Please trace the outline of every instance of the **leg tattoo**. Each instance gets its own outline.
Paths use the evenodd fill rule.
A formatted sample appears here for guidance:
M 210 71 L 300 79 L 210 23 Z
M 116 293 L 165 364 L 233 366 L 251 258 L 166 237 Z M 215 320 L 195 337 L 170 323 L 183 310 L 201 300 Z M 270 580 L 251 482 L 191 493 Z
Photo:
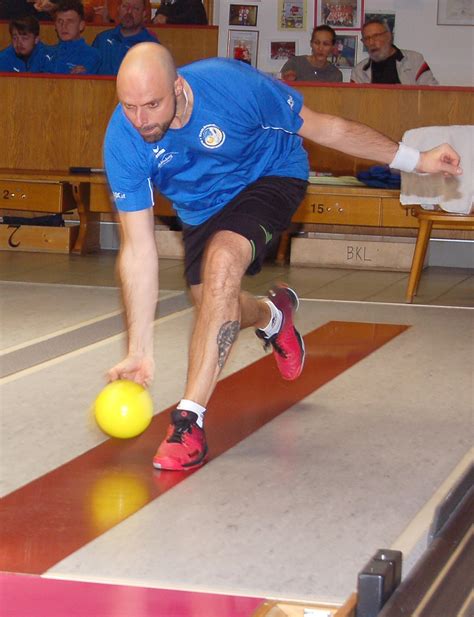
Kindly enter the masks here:
M 228 353 L 231 346 L 235 340 L 240 329 L 240 325 L 239 321 L 228 321 L 223 324 L 220 329 L 217 336 L 218 354 L 218 365 L 221 370 L 223 367 Z

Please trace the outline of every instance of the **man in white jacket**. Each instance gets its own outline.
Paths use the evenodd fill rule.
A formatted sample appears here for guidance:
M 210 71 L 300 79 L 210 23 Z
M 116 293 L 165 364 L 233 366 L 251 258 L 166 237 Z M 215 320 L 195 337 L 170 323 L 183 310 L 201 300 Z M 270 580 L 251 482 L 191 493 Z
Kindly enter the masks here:
M 362 40 L 368 50 L 369 58 L 362 61 L 353 68 L 350 81 L 358 83 L 378 83 L 416 85 L 439 85 L 422 54 L 414 51 L 398 49 L 393 43 L 393 35 L 385 22 L 381 20 L 373 19 L 365 23 L 362 29 Z

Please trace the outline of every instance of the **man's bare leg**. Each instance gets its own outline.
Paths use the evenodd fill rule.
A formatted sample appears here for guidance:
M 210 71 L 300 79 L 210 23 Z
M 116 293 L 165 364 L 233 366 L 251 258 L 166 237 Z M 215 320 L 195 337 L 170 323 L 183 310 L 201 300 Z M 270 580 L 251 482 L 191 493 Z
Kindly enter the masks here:
M 205 409 L 230 350 L 238 334 L 242 317 L 241 298 L 241 280 L 250 262 L 252 253 L 249 241 L 238 234 L 226 230 L 215 234 L 208 244 L 202 267 L 202 283 L 191 289 L 196 306 L 196 319 L 190 345 L 187 382 L 184 396 L 171 416 L 171 422 L 166 437 L 159 447 L 152 464 L 159 469 L 181 470 L 195 468 L 205 460 L 207 447 L 203 424 Z M 259 319 L 260 310 L 257 302 L 249 296 L 243 303 L 246 322 Z
M 203 263 L 202 284 L 190 288 L 196 307 L 196 321 L 190 345 L 188 375 L 184 398 L 206 406 L 215 387 L 218 376 L 224 365 L 231 347 L 241 328 L 250 326 L 261 327 L 269 321 L 270 311 L 267 304 L 241 291 L 241 281 L 251 259 L 251 246 L 246 238 L 229 231 L 221 231 L 214 236 L 208 247 Z
M 274 347 L 277 363 L 284 378 L 294 378 L 301 371 L 304 358 L 304 349 L 301 338 L 294 328 L 292 317 L 296 293 L 281 285 L 270 291 L 269 298 L 260 300 L 241 290 L 241 281 L 250 263 L 252 254 L 251 247 L 247 239 L 231 231 L 222 231 L 215 234 L 209 243 L 203 260 L 202 283 L 190 288 L 196 307 L 196 321 L 191 339 L 187 382 L 184 397 L 172 414 L 172 421 L 165 439 L 159 447 L 153 461 L 154 466 L 161 469 L 190 469 L 202 464 L 208 451 L 203 426 L 204 416 L 207 404 L 213 392 L 219 375 L 241 328 L 253 326 L 259 336 Z M 287 355 L 288 343 L 296 350 Z M 285 375 L 289 365 L 292 372 L 290 377 Z

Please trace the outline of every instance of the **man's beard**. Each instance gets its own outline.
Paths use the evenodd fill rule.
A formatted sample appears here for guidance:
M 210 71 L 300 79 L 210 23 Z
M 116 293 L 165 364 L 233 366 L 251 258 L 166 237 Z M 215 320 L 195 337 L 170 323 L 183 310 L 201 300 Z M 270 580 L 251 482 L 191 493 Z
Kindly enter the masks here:
M 166 133 L 174 119 L 176 115 L 177 100 L 175 96 L 174 103 L 174 109 L 173 114 L 170 120 L 164 123 L 159 124 L 159 123 L 144 126 L 139 130 L 140 134 L 144 140 L 148 143 L 154 143 L 162 139 Z M 146 129 L 147 133 L 145 135 L 141 132 Z
M 130 30 L 134 30 L 138 28 L 138 24 L 137 24 L 132 16 L 126 15 L 121 21 L 121 28 L 126 31 Z
M 31 55 L 32 52 L 28 54 L 21 53 L 15 52 L 15 55 L 20 59 L 24 61 L 27 61 Z
M 381 62 L 387 59 L 391 54 L 391 48 L 386 49 L 382 48 L 371 53 L 369 51 L 369 54 L 371 58 L 374 62 Z

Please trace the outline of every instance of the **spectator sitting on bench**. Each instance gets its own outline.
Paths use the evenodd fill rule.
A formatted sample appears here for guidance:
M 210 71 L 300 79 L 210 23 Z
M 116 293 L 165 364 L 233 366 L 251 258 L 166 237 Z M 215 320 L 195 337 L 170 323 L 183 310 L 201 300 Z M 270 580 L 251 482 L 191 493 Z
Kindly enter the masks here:
M 50 48 L 42 43 L 39 38 L 40 30 L 40 25 L 36 18 L 32 16 L 26 16 L 23 18 L 12 20 L 9 25 L 9 30 L 11 38 L 11 45 L 0 52 L 0 72 L 15 72 L 22 73 L 26 72 L 35 73 L 43 71 L 46 53 Z
M 157 24 L 184 24 L 205 25 L 209 24 L 205 9 L 201 0 L 162 0 L 160 7 L 153 18 L 153 22 Z
M 81 35 L 85 27 L 84 10 L 82 3 L 77 0 L 61 0 L 54 15 L 54 21 L 59 43 L 51 48 L 45 64 L 45 72 L 60 74 L 98 74 L 101 59 L 99 52 L 87 44 Z
M 94 48 L 100 52 L 101 58 L 100 74 L 105 75 L 116 75 L 123 59 L 128 50 L 138 43 L 145 42 L 159 42 L 155 35 L 148 31 L 144 25 L 147 15 L 147 5 L 146 0 L 121 0 L 119 5 L 117 14 L 119 23 L 116 27 L 98 34 L 92 44 Z
M 311 55 L 304 55 L 292 56 L 283 66 L 281 70 L 281 76 L 283 80 L 290 81 L 342 82 L 343 78 L 342 72 L 333 64 L 327 58 L 334 53 L 336 41 L 336 32 L 329 26 L 325 25 L 321 25 L 314 28 L 312 34 L 310 43 L 311 47 Z
M 86 22 L 95 25 L 115 25 L 119 23 L 118 10 L 121 0 L 83 0 Z M 145 0 L 146 12 L 146 23 L 151 22 L 151 9 L 150 0 Z
M 374 83 L 420 85 L 439 85 L 422 54 L 413 50 L 400 49 L 394 45 L 394 36 L 386 22 L 381 19 L 374 18 L 367 21 L 362 28 L 362 41 L 366 47 L 369 58 L 361 61 L 351 71 L 351 82 L 360 83 Z
M 48 0 L 0 0 L 0 19 L 13 20 L 20 19 L 27 16 L 32 16 L 41 21 L 51 21 L 51 17 L 50 13 L 52 8 L 55 8 L 55 3 Z

